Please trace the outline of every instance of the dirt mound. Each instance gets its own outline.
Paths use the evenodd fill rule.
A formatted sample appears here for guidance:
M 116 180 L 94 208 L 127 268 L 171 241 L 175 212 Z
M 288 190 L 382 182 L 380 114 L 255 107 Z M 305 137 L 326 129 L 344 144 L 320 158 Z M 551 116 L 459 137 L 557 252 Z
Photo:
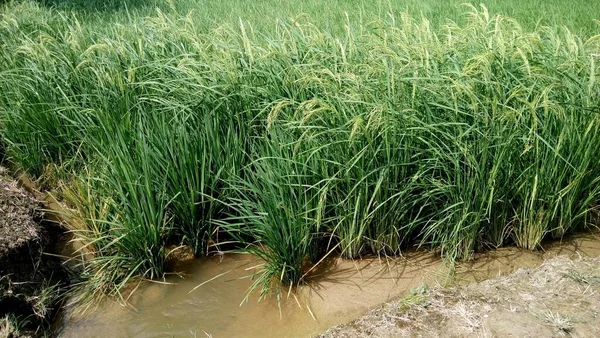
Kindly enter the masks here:
M 536 269 L 521 269 L 511 275 L 469 285 L 464 287 L 424 289 L 414 291 L 411 295 L 400 300 L 388 303 L 351 323 L 332 328 L 319 337 L 327 337 L 600 337 L 600 258 L 584 258 L 574 260 L 561 256 L 547 261 Z
M 6 175 L 6 170 L 0 166 L 0 337 L 25 336 L 34 335 L 42 328 L 49 326 L 49 319 L 55 311 L 57 301 L 62 289 L 66 275 L 59 259 L 45 253 L 55 239 L 56 234 L 43 221 L 44 214 L 40 203 L 24 190 L 18 186 L 16 182 Z
M 36 200 L 23 190 L 17 186 L 17 183 L 7 178 L 5 169 L 0 166 L 0 262 L 3 262 L 5 257 L 28 246 L 39 247 L 42 229 L 40 223 L 43 216 L 40 205 Z

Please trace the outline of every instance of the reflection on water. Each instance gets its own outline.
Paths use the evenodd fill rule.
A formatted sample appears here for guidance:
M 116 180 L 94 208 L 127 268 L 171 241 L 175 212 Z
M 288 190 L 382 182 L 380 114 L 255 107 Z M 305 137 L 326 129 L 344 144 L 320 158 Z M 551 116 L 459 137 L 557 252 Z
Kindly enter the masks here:
M 185 277 L 172 276 L 167 279 L 168 284 L 145 283 L 139 287 L 130 300 L 132 307 L 126 308 L 114 303 L 105 304 L 79 319 L 74 315 L 66 319 L 61 337 L 304 337 L 308 337 L 323 331 L 332 326 L 351 321 L 370 309 L 392 298 L 407 294 L 411 290 L 425 284 L 430 286 L 478 281 L 509 273 L 521 267 L 528 268 L 539 265 L 546 258 L 558 255 L 571 255 L 600 256 L 600 236 L 595 235 L 547 245 L 545 252 L 533 252 L 511 248 L 504 248 L 477 255 L 472 262 L 458 264 L 454 274 L 450 275 L 447 265 L 433 254 L 424 252 L 411 252 L 394 259 L 377 258 L 358 261 L 331 259 L 314 271 L 307 284 L 288 296 L 284 295 L 279 308 L 273 296 L 258 303 L 256 297 L 240 305 L 252 281 L 248 277 L 261 262 L 249 255 L 234 255 L 185 261 L 178 265 L 178 270 L 184 271 Z M 208 280 L 222 274 L 218 279 Z M 200 288 L 192 289 L 205 282 Z

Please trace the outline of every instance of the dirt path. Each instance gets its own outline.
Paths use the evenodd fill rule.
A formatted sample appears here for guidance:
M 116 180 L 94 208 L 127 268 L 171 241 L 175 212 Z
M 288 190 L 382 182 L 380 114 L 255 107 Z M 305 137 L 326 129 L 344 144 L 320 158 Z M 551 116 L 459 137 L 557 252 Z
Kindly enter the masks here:
M 388 303 L 351 323 L 332 328 L 319 337 L 331 337 L 600 337 L 600 258 L 581 258 L 573 260 L 565 256 L 560 256 L 544 262 L 541 266 L 531 269 L 521 269 L 510 275 L 462 287 L 448 288 L 439 288 L 414 290 L 412 294 L 402 299 Z

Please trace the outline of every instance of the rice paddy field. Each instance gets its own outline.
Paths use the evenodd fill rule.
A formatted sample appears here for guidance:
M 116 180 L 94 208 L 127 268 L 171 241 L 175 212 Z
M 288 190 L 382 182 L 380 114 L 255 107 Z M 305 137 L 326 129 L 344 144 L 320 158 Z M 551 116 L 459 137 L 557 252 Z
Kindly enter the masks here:
M 265 261 L 251 289 L 265 294 L 300 283 L 313 266 L 330 254 L 355 259 L 368 255 L 397 255 L 414 246 L 433 250 L 450 262 L 468 259 L 476 252 L 509 245 L 534 250 L 545 240 L 595 229 L 600 202 L 600 14 L 600 2 L 584 1 L 489 0 L 484 6 L 453 1 L 223 1 L 157 0 L 141 1 L 6 1 L 0 8 L 0 142 L 5 161 L 30 175 L 72 209 L 73 231 L 91 253 L 78 274 L 80 302 L 104 295 L 121 297 L 123 288 L 133 279 L 161 279 L 168 270 L 166 263 L 174 248 L 189 247 L 198 257 L 231 250 L 252 253 Z

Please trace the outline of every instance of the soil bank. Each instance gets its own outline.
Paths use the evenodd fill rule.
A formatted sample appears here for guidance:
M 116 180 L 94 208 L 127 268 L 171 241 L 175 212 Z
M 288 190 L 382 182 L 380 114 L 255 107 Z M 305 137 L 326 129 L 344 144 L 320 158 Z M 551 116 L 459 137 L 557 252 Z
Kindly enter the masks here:
M 49 254 L 61 233 L 55 226 L 44 221 L 44 214 L 41 204 L 8 175 L 6 169 L 0 166 L 0 337 L 27 336 L 35 336 L 47 334 L 53 317 L 57 310 L 60 296 L 66 284 L 66 272 L 62 267 L 60 259 Z
M 455 288 L 437 288 L 415 292 L 411 295 L 388 303 L 350 323 L 329 329 L 319 338 L 346 337 L 350 338 L 367 337 L 542 337 L 600 337 L 600 259 L 587 257 L 572 259 L 567 256 L 560 256 L 544 262 L 541 266 L 531 269 L 521 269 L 510 275 Z

